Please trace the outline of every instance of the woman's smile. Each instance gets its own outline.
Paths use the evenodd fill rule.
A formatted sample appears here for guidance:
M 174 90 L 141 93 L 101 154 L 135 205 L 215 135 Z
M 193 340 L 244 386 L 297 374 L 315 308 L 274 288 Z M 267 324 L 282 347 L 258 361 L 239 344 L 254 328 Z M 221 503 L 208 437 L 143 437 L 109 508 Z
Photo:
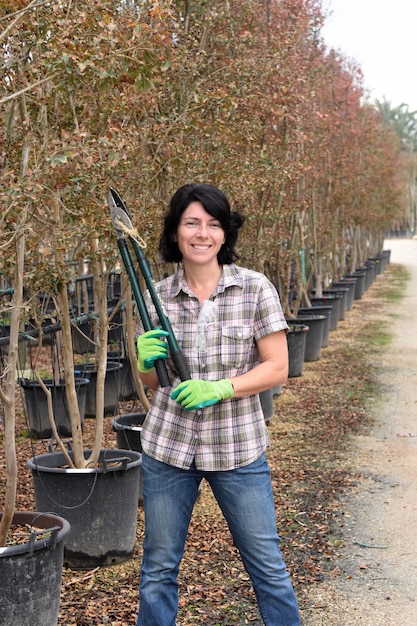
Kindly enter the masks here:
M 219 221 L 207 212 L 200 202 L 195 201 L 191 203 L 184 212 L 177 230 L 177 242 L 185 263 L 189 261 L 209 263 L 213 261 L 217 261 L 217 255 L 225 239 L 225 234 Z

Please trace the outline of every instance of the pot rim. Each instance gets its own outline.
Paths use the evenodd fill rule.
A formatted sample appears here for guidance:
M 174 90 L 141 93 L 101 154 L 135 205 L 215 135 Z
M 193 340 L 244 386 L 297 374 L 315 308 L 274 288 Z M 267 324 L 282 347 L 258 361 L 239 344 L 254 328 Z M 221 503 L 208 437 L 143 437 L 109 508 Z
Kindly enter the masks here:
M 55 548 L 56 544 L 62 542 L 70 532 L 71 528 L 70 523 L 62 517 L 52 512 L 22 511 L 15 511 L 13 516 L 12 525 L 20 524 L 31 525 L 36 521 L 42 525 L 42 529 L 37 531 L 32 531 L 29 540 L 22 544 L 0 547 L 0 558 L 27 554 L 32 555 L 33 551 L 38 551 L 47 548 Z M 45 537 L 44 530 L 51 530 L 53 534 Z M 0 519 L 4 513 L 0 512 Z
M 58 451 L 34 456 L 27 461 L 27 464 L 32 471 L 39 471 L 43 473 L 66 474 L 106 474 L 110 472 L 124 471 L 135 467 L 141 465 L 142 457 L 141 453 L 130 450 L 109 448 L 100 450 L 99 461 L 104 464 L 100 467 L 84 468 L 70 468 L 62 466 L 67 464 L 63 452 Z M 91 452 L 91 449 L 85 449 L 84 455 L 86 459 Z M 68 451 L 69 455 L 73 458 L 73 451 Z M 112 464 L 118 462 L 118 467 Z M 62 465 L 58 465 L 61 461 Z M 111 463 L 111 466 L 106 464 Z

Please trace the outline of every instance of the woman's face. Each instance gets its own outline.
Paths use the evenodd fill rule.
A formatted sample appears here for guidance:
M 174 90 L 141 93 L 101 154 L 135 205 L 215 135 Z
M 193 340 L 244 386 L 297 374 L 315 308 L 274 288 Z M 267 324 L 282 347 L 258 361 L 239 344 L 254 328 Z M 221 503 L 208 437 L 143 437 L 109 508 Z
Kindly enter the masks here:
M 177 244 L 183 256 L 183 261 L 202 265 L 217 262 L 217 255 L 221 247 L 225 240 L 225 234 L 219 221 L 208 213 L 200 202 L 194 201 L 188 205 L 181 217 L 177 230 Z

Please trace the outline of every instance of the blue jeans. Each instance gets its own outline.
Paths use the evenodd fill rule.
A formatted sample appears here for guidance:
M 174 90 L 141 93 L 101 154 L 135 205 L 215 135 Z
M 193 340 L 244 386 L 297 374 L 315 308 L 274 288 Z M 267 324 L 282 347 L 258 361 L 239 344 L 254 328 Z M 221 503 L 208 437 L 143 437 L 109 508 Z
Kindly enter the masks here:
M 142 461 L 145 526 L 144 551 L 141 569 L 138 626 L 175 626 L 178 607 L 178 592 L 177 577 L 193 508 L 201 479 L 205 478 L 209 483 L 227 522 L 248 574 L 253 584 L 262 620 L 266 626 L 299 626 L 300 620 L 294 592 L 280 551 L 269 466 L 264 455 L 251 464 L 234 470 L 221 472 L 200 472 L 193 466 L 188 470 L 179 469 L 155 460 L 143 453 Z

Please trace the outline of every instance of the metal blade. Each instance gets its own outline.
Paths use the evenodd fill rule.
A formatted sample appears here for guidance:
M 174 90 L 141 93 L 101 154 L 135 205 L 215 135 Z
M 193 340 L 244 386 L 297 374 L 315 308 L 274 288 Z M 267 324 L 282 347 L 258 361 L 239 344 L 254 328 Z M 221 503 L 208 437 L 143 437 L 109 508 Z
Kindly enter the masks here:
M 128 230 L 132 230 L 133 226 L 126 208 L 120 196 L 114 189 L 110 188 L 109 190 L 108 201 L 112 223 L 116 231 L 118 239 L 119 238 L 125 237 L 125 232 L 121 226 L 125 226 Z

